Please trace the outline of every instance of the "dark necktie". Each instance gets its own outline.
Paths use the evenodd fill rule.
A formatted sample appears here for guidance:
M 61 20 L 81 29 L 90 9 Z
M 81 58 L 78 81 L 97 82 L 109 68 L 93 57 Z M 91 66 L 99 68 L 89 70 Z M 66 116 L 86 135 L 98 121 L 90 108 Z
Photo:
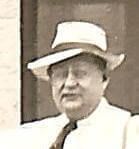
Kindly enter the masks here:
M 66 124 L 56 139 L 56 140 L 52 145 L 50 148 L 51 149 L 63 149 L 64 142 L 68 134 L 72 131 L 77 128 L 77 123 L 75 122 L 68 122 L 70 123 Z

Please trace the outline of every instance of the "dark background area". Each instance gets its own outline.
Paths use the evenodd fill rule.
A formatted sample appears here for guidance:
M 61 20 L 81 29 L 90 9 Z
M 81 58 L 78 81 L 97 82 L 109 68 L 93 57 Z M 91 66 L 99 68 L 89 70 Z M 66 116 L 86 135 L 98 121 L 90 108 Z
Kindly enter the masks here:
M 117 69 L 111 73 L 111 82 L 106 92 L 106 96 L 110 103 L 131 111 L 134 115 L 135 114 L 139 113 L 139 77 L 139 66 L 138 68 L 139 60 L 138 54 L 139 40 L 139 17 L 138 13 L 139 5 L 139 1 L 137 0 L 132 1 L 128 0 L 69 0 L 26 0 L 22 0 L 21 7 L 21 12 L 22 16 L 21 20 L 22 55 L 21 63 L 22 73 L 22 100 L 21 107 L 22 123 L 25 122 L 43 118 L 57 114 L 57 111 L 54 104 L 52 100 L 51 90 L 49 82 L 44 81 L 35 77 L 31 72 L 27 70 L 27 63 L 33 59 L 42 56 L 50 51 L 51 43 L 53 39 L 55 28 L 58 22 L 67 21 L 78 20 L 78 21 L 82 20 L 91 22 L 97 24 L 101 26 L 106 30 L 108 38 L 108 51 L 115 53 L 126 53 L 126 62 Z

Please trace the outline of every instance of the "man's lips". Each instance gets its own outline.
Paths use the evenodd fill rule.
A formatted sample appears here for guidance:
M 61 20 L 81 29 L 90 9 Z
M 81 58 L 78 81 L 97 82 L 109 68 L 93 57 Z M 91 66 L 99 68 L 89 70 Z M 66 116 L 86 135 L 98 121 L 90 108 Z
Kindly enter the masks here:
M 64 93 L 63 95 L 62 93 L 62 98 L 61 99 L 65 98 L 68 99 L 74 99 L 78 97 L 80 95 L 77 93 Z

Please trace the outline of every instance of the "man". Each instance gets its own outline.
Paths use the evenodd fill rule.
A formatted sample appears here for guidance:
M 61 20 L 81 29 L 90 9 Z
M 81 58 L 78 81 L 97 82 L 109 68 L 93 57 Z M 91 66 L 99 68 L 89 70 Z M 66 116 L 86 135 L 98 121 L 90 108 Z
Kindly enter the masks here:
M 89 148 L 93 148 L 100 149 L 104 148 L 111 149 L 121 149 L 131 147 L 134 143 L 134 149 L 136 144 L 134 141 L 129 145 L 127 141 L 128 140 L 127 136 L 128 136 L 129 129 L 132 120 L 129 112 L 115 107 L 109 104 L 103 96 L 109 81 L 109 73 L 116 68 L 123 62 L 124 58 L 124 54 L 117 55 L 107 52 L 107 41 L 105 31 L 100 27 L 90 23 L 86 22 L 73 22 L 65 22 L 58 24 L 57 33 L 55 38 L 52 44 L 52 48 L 53 52 L 46 56 L 28 64 L 28 68 L 32 70 L 38 77 L 44 78 L 48 77 L 52 85 L 52 89 L 53 99 L 58 109 L 63 114 L 57 117 L 44 120 L 39 122 L 35 125 L 39 127 L 42 125 L 47 128 L 45 141 L 47 148 L 56 148 L 59 141 L 60 133 L 62 129 L 69 121 L 76 122 L 74 130 L 68 132 L 63 138 L 61 146 L 66 149 L 73 149 L 78 148 L 82 149 Z
M 49 118 L 36 122 L 23 125 L 16 138 L 20 137 L 25 143 L 20 146 L 20 148 L 28 148 L 39 149 L 43 148 L 48 149 L 88 149 L 92 148 L 97 149 L 137 149 L 139 145 L 138 141 L 139 137 L 139 121 L 137 117 L 132 118 L 129 112 L 110 105 L 104 96 L 105 90 L 109 82 L 109 73 L 120 65 L 124 59 L 124 54 L 117 55 L 107 52 L 107 41 L 105 31 L 100 27 L 87 22 L 63 22 L 58 24 L 56 36 L 52 44 L 52 52 L 41 58 L 28 64 L 28 69 L 32 70 L 34 74 L 43 79 L 49 79 L 52 86 L 53 99 L 58 109 L 61 113 L 60 116 Z

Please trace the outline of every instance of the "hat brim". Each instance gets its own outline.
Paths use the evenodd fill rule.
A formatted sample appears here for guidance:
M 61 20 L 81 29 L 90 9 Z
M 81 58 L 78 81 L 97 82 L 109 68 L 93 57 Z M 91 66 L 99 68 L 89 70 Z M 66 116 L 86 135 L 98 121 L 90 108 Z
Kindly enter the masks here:
M 97 48 L 93 48 L 93 50 L 81 48 L 77 48 L 73 49 L 70 49 L 59 51 L 58 52 L 47 55 L 39 59 L 32 62 L 28 63 L 27 68 L 31 70 L 33 73 L 33 74 L 42 79 L 48 80 L 49 79 L 49 75 L 48 75 L 47 71 L 50 65 L 55 64 L 57 63 L 73 57 L 81 54 L 82 53 L 86 53 L 98 56 L 103 59 L 107 62 L 107 68 L 110 72 L 111 71 L 118 67 L 123 62 L 125 58 L 125 54 L 114 54 L 106 52 L 101 51 Z

